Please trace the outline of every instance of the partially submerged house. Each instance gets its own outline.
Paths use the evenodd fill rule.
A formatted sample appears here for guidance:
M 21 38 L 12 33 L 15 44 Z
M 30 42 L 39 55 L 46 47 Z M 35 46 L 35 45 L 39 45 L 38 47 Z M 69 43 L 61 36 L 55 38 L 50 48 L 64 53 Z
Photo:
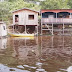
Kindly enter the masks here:
M 4 22 L 0 22 L 0 38 L 7 35 L 7 33 L 6 24 Z
M 48 33 L 54 35 L 52 34 L 65 35 L 72 35 L 72 9 L 55 9 L 51 10 L 47 9 L 48 10 L 45 9 L 43 10 L 41 10 L 41 34 L 42 34 L 46 33 L 44 34 Z
M 26 8 L 22 8 L 24 9 L 18 9 L 20 10 L 13 11 L 13 23 L 14 27 L 12 28 L 14 28 L 13 32 L 18 33 L 25 33 L 23 34 L 28 33 L 26 34 L 38 33 L 38 12 L 37 11 Z

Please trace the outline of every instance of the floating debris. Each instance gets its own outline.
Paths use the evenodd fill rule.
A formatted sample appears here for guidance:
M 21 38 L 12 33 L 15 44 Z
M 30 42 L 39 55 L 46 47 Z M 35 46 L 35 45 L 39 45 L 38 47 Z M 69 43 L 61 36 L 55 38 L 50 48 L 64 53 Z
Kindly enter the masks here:
M 29 68 L 35 69 L 38 67 L 31 67 Z

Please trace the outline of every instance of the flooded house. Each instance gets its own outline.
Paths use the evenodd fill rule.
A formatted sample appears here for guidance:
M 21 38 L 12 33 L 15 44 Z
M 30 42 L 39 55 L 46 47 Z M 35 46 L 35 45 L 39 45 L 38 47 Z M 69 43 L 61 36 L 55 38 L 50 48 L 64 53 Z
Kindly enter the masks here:
M 0 22 L 0 38 L 6 36 L 7 34 L 6 24 L 4 22 Z
M 13 11 L 13 26 L 14 24 L 13 29 L 14 29 L 13 32 L 18 33 L 22 33 L 27 34 L 25 33 L 30 34 L 37 34 L 38 32 L 38 12 L 37 11 L 26 8 L 22 8 L 24 9 L 21 9 Z
M 50 34 L 55 35 L 53 34 L 60 35 L 72 35 L 72 9 L 55 9 L 51 10 L 47 9 L 43 9 L 42 11 L 41 9 L 41 34 Z

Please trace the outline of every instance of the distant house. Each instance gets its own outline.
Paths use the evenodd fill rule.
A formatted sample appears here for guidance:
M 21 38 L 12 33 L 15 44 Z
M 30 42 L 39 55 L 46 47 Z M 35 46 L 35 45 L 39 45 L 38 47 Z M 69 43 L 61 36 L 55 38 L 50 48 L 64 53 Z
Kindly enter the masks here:
M 46 31 L 47 32 L 51 33 L 52 35 L 55 34 L 62 34 L 63 35 L 68 34 L 69 35 L 70 34 L 71 36 L 72 32 L 72 9 L 54 9 L 50 10 L 48 9 L 44 9 L 42 10 L 41 11 L 41 34 Z
M 14 27 L 15 31 L 16 32 L 24 33 L 22 32 L 27 33 L 37 33 L 38 31 L 38 12 L 37 11 L 26 8 L 22 8 L 24 9 L 18 9 L 20 10 L 13 11 L 13 23 L 15 26 L 14 25 L 15 29 Z
M 0 0 L 0 2 L 3 2 L 5 0 Z
M 6 24 L 4 22 L 0 22 L 0 37 L 8 35 L 7 34 Z

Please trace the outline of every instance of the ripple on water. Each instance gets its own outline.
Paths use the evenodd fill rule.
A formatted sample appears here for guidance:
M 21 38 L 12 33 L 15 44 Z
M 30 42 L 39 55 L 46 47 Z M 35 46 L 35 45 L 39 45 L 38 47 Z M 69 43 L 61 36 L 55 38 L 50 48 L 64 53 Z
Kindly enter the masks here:
M 35 70 L 44 72 L 46 70 L 44 69 L 37 69 Z
M 31 66 L 26 65 L 22 65 L 25 67 L 29 67 Z
M 20 65 L 16 67 L 20 68 L 24 69 L 25 68 L 21 65 Z
M 72 72 L 72 66 L 69 66 L 66 71 L 68 72 Z
M 62 71 L 58 71 L 56 72 L 60 72 Z
M 36 65 L 42 65 L 42 63 L 38 62 L 37 61 Z
M 6 66 L 2 64 L 0 64 L 0 72 L 11 72 L 9 71 L 14 72 L 31 72 L 27 70 L 23 70 L 15 68 L 11 68 Z
M 29 68 L 36 69 L 38 67 L 32 67 L 32 66 Z
M 15 68 L 9 68 L 10 71 L 6 71 L 9 72 L 12 70 L 15 70 L 11 72 L 31 72 L 27 70 L 23 70 Z

